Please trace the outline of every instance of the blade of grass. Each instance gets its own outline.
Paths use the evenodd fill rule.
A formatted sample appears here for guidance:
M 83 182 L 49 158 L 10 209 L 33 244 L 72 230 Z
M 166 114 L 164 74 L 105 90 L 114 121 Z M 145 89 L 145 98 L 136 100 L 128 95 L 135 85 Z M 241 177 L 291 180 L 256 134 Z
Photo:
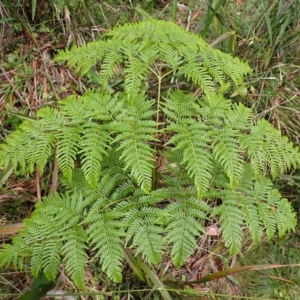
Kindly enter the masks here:
M 221 6 L 223 6 L 226 0 L 219 0 L 214 9 L 212 6 L 213 4 L 213 0 L 209 0 L 207 6 L 208 6 L 207 13 L 207 17 L 205 23 L 204 28 L 201 35 L 204 37 L 205 37 L 210 26 L 213 21 L 213 20 Z
M 178 1 L 177 0 L 173 0 L 172 15 L 172 21 L 175 22 L 176 22 L 177 5 Z
M 7 168 L 6 170 L 0 170 L 0 188 L 4 185 L 10 176 L 13 172 L 14 168 L 13 170 L 13 167 L 9 167 L 11 168 Z
M 221 42 L 229 37 L 236 35 L 236 32 L 234 31 L 228 31 L 230 32 L 226 32 L 220 36 L 211 43 L 209 44 L 213 47 L 215 47 Z
M 36 10 L 37 5 L 37 1 L 36 0 L 32 0 L 32 21 L 34 21 Z
M 172 300 L 172 298 L 169 293 L 166 289 L 164 285 L 159 279 L 152 271 L 149 267 L 144 264 L 140 259 L 135 259 L 126 248 L 122 245 L 121 245 L 125 258 L 128 263 L 134 272 L 138 277 L 138 278 L 144 282 L 146 282 L 146 277 L 145 279 L 144 273 L 145 273 L 153 284 L 156 289 L 160 292 L 164 300 Z
M 264 9 L 264 11 L 263 15 L 265 19 L 268 30 L 269 40 L 271 44 L 273 40 L 273 38 L 271 22 L 269 14 L 269 10 L 266 6 L 266 4 L 264 0 L 261 1 L 261 2 Z
M 136 275 L 141 281 L 146 282 L 146 279 L 142 270 L 140 267 L 139 263 L 133 257 L 127 249 L 122 245 L 121 246 L 121 247 L 123 251 L 124 256 L 129 265 L 133 271 Z
M 163 284 L 154 272 L 140 260 L 138 262 L 140 266 L 148 277 L 152 282 L 159 292 L 160 292 L 163 299 L 167 300 L 171 300 L 173 299 L 169 293 L 166 289 L 165 285 Z
M 198 280 L 192 281 L 186 281 L 181 283 L 171 282 L 165 282 L 165 284 L 169 284 L 176 285 L 176 287 L 182 287 L 184 286 L 196 284 L 208 282 L 214 280 L 216 280 L 220 278 L 226 277 L 233 274 L 250 271 L 261 270 L 278 268 L 289 267 L 300 267 L 300 264 L 288 264 L 284 265 L 280 264 L 269 264 L 265 265 L 256 265 L 242 266 L 229 269 L 211 274 L 205 276 Z

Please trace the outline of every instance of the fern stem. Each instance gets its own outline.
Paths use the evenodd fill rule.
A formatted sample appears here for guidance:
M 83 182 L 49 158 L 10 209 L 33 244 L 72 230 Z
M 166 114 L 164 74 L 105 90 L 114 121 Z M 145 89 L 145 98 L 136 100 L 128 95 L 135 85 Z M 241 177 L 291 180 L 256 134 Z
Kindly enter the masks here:
M 161 74 L 161 69 L 158 75 L 154 72 L 158 79 L 158 89 L 157 96 L 156 115 L 156 133 L 158 133 L 159 127 L 159 118 L 160 106 L 161 88 L 161 84 L 162 78 L 165 76 L 160 76 Z M 155 189 L 156 185 L 156 159 L 154 162 L 154 166 L 152 174 L 152 189 Z M 154 145 L 155 153 L 157 153 L 158 144 L 158 140 L 156 140 Z
M 58 144 L 56 147 L 54 160 L 54 164 L 52 176 L 52 182 L 49 193 L 51 195 L 56 193 L 58 185 L 58 175 L 59 171 L 58 160 Z
M 175 24 L 176 20 L 177 6 L 177 0 L 173 0 L 173 4 L 172 15 L 172 20 Z

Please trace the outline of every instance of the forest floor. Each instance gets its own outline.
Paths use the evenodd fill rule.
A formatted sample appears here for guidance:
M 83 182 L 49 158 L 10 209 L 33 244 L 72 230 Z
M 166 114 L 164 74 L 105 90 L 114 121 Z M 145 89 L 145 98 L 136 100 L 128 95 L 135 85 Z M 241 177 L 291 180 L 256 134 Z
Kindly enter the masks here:
M 104 1 L 69 1 L 34 1 L 16 1 L 0 1 L 0 142 L 26 118 L 35 116 L 37 110 L 47 105 L 55 106 L 57 101 L 69 95 L 83 93 L 90 85 L 88 78 L 80 79 L 73 75 L 67 67 L 53 62 L 53 58 L 60 49 L 69 49 L 73 45 L 81 45 L 100 38 L 108 30 L 120 24 L 141 20 L 149 15 L 155 18 L 173 20 L 187 30 L 199 33 L 213 46 L 247 61 L 255 72 L 247 79 L 247 96 L 235 96 L 232 101 L 240 101 L 254 109 L 257 118 L 265 118 L 286 135 L 296 144 L 300 144 L 300 1 L 185 1 L 176 5 L 176 1 Z M 244 252 L 231 258 L 221 239 L 217 221 L 208 225 L 206 237 L 198 240 L 198 248 L 180 269 L 176 269 L 167 257 L 153 271 L 159 277 L 168 276 L 184 281 L 195 281 L 207 275 L 243 265 L 286 264 L 299 262 L 300 244 L 300 228 L 282 240 L 276 240 L 270 243 L 265 242 L 258 248 L 253 248 L 249 239 L 244 241 Z M 239 274 L 235 276 L 227 273 L 217 280 L 192 285 L 183 299 L 300 299 L 300 270 L 292 268 L 276 270 L 262 270 L 257 273 L 248 272 L 244 275 Z M 34 209 L 34 204 L 50 191 L 51 174 L 36 175 L 26 177 L 13 174 L 11 170 L 0 170 L 0 237 L 4 243 L 8 243 L 22 226 L 23 221 Z M 109 281 L 100 270 L 87 270 L 86 284 L 91 295 L 80 295 L 65 273 L 61 270 L 59 290 L 74 293 L 69 299 L 160 299 L 160 294 L 139 281 L 128 266 L 124 265 L 124 283 L 120 286 Z M 32 287 L 33 277 L 26 271 L 20 272 L 10 269 L 0 271 L 0 299 L 16 299 Z M 300 175 L 297 171 L 280 177 L 275 184 L 292 203 L 296 211 L 300 213 Z M 201 298 L 197 292 L 202 292 Z

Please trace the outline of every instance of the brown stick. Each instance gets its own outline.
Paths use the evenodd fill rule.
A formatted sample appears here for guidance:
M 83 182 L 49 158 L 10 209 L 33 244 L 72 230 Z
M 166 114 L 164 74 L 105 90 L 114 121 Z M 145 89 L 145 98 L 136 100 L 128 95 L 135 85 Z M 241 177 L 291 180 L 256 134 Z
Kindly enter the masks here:
M 19 230 L 23 229 L 25 227 L 24 223 L 14 223 L 16 224 L 12 224 L 4 225 L 0 226 L 0 239 L 4 240 L 8 240 L 12 238 L 12 236 L 16 235 L 17 234 Z

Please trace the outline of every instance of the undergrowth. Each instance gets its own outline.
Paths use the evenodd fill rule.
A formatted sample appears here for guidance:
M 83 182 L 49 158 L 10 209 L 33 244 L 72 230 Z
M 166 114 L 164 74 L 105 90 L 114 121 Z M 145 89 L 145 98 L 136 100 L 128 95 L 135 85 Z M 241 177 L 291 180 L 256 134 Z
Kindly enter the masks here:
M 107 1 L 103 2 L 95 1 L 89 6 L 90 1 L 71 1 L 67 7 L 54 7 L 55 3 L 64 3 L 65 1 L 47 1 L 44 11 L 42 1 L 27 0 L 15 6 L 16 1 L 1 1 L 0 6 L 0 41 L 2 65 L 0 80 L 5 83 L 0 87 L 0 101 L 1 141 L 29 115 L 33 117 L 35 112 L 40 106 L 49 105 L 56 106 L 57 99 L 69 94 L 80 94 L 88 87 L 98 87 L 98 68 L 83 77 L 75 77 L 65 68 L 53 64 L 51 58 L 56 49 L 63 47 L 69 48 L 73 44 L 83 44 L 100 36 L 106 28 L 111 28 L 118 24 L 151 16 L 171 20 L 172 5 L 177 1 L 127 1 Z M 243 85 L 237 88 L 231 87 L 223 96 L 235 95 L 234 102 L 240 101 L 246 106 L 252 108 L 255 119 L 264 118 L 296 144 L 299 140 L 299 89 L 299 11 L 299 1 L 259 1 L 231 1 L 215 0 L 213 1 L 186 1 L 180 4 L 173 20 L 178 24 L 205 37 L 211 45 L 239 57 L 248 62 L 255 72 L 245 80 L 250 92 L 245 98 L 240 97 L 247 88 Z M 43 174 L 36 172 L 25 177 L 15 174 L 7 179 L 13 168 L 0 169 L 1 199 L 3 208 L 1 212 L 1 223 L 22 222 L 21 218 L 30 213 L 34 201 L 55 188 L 56 184 L 51 184 L 52 168 L 55 161 L 51 155 Z M 299 177 L 296 169 L 278 177 L 273 183 L 299 212 Z M 162 268 L 176 274 L 182 280 L 204 273 L 205 265 L 211 260 L 206 259 L 198 269 L 188 270 L 191 260 L 203 259 L 207 256 L 202 257 L 204 249 L 196 251 L 179 270 L 171 271 L 167 256 L 164 256 L 162 265 L 152 266 L 160 279 L 164 281 Z M 85 285 L 101 290 L 106 289 L 113 291 L 115 287 L 98 267 L 97 257 L 86 266 Z M 6 289 L 20 293 L 30 284 L 29 272 L 24 278 L 24 272 L 14 273 L 10 267 L 7 275 L 2 267 L 1 280 L 1 293 Z M 118 285 L 118 290 L 127 288 L 128 281 L 132 291 L 140 285 L 125 265 L 122 272 L 124 285 Z M 234 295 L 234 291 L 229 288 L 231 282 L 227 281 L 222 285 L 220 280 L 213 283 L 217 286 L 209 285 L 211 290 Z M 207 242 L 208 236 L 198 239 L 198 247 L 206 247 L 208 252 L 212 245 Z M 22 199 L 16 217 L 10 208 L 7 213 L 7 207 L 14 207 L 16 199 Z M 148 95 L 153 96 L 157 90 L 156 85 L 147 85 Z M 150 295 L 146 292 L 134 295 L 129 293 L 129 297 L 144 298 Z M 242 255 L 249 244 L 247 238 L 242 241 Z M 31 260 L 24 260 L 24 268 L 27 272 Z M 218 221 L 214 218 L 204 222 L 206 226 Z M 227 252 L 223 250 L 220 254 L 227 263 Z M 68 189 L 60 185 L 58 190 L 61 194 Z M 64 287 L 72 284 L 64 276 Z M 120 91 L 123 87 L 116 82 L 115 90 Z M 157 159 L 157 166 L 164 166 L 164 161 Z M 36 4 L 36 14 L 32 20 L 32 10 Z M 137 4 L 146 11 L 132 8 Z M 79 168 L 79 161 L 76 156 L 75 167 Z M 65 276 L 62 268 L 58 271 Z M 89 4 L 84 11 L 84 3 Z M 216 205 L 221 204 L 218 198 Z M 218 271 L 211 268 L 212 273 Z M 251 282 L 247 279 L 243 284 Z M 213 200 L 209 205 L 215 205 Z M 156 186 L 162 184 L 161 180 Z M 97 279 L 100 273 L 101 279 Z
M 281 300 L 288 300 L 297 299 L 300 289 L 300 270 L 298 266 L 297 268 L 283 268 L 267 270 L 262 270 L 245 274 L 239 278 L 240 281 L 243 285 L 247 295 L 250 297 L 278 299 Z M 259 247 L 255 247 L 244 253 L 242 260 L 244 265 L 259 264 L 292 264 L 298 261 L 299 253 L 298 249 L 299 245 L 299 233 L 293 234 L 290 237 L 286 237 L 280 240 L 269 242 L 264 242 L 259 245 Z
M 266 121 L 253 119 L 253 111 L 242 104 L 232 102 L 223 95 L 232 85 L 235 89 L 243 86 L 243 77 L 251 72 L 249 66 L 236 58 L 213 49 L 201 38 L 182 29 L 170 22 L 150 20 L 144 22 L 119 27 L 109 32 L 99 41 L 59 53 L 55 61 L 65 62 L 82 76 L 93 76 L 93 82 L 99 86 L 80 95 L 70 96 L 55 107 L 46 107 L 39 110 L 36 117 L 23 122 L 16 131 L 12 132 L 1 146 L 1 165 L 13 167 L 15 174 L 42 173 L 50 162 L 58 166 L 61 175 L 59 192 L 45 197 L 36 205 L 34 213 L 25 222 L 25 229 L 0 251 L 0 265 L 11 264 L 22 269 L 26 260 L 30 259 L 30 269 L 34 276 L 44 273 L 48 279 L 55 280 L 59 265 L 63 262 L 66 270 L 76 285 L 83 289 L 88 255 L 98 260 L 103 271 L 116 282 L 122 282 L 123 247 L 130 248 L 148 264 L 158 264 L 166 251 L 176 267 L 180 267 L 196 248 L 196 240 L 205 230 L 206 222 L 217 216 L 222 230 L 222 236 L 232 255 L 242 248 L 244 228 L 248 229 L 254 243 L 259 243 L 265 231 L 269 239 L 278 233 L 280 237 L 296 227 L 296 218 L 289 202 L 274 188 L 271 180 L 287 170 L 299 166 L 299 150 Z

